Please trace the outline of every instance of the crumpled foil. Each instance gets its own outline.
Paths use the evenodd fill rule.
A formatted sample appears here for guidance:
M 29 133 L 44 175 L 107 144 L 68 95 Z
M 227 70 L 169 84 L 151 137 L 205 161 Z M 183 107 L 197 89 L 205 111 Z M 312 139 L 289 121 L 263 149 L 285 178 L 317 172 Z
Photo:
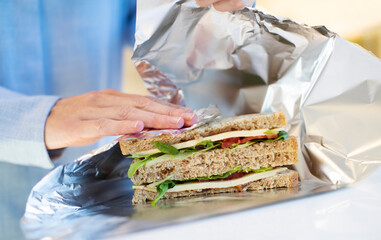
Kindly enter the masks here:
M 224 116 L 249 113 L 282 111 L 287 117 L 289 134 L 297 137 L 299 145 L 299 163 L 295 165 L 302 180 L 299 188 L 255 192 L 223 194 L 182 199 L 160 200 L 156 208 L 149 205 L 132 205 L 132 182 L 126 177 L 131 160 L 122 156 L 119 146 L 114 142 L 84 156 L 72 163 L 57 167 L 34 187 L 29 198 L 21 225 L 27 239 L 109 239 L 152 228 L 251 208 L 339 189 L 371 174 L 381 163 L 381 61 L 366 51 L 324 28 L 304 25 L 287 18 L 275 17 L 250 8 L 239 11 L 223 13 L 210 8 L 199 8 L 193 1 L 139 0 L 138 5 L 136 44 L 133 60 L 149 91 L 155 96 L 173 103 L 179 103 L 197 109 L 216 103 Z
M 138 22 L 145 23 L 138 25 L 137 41 L 133 59 L 147 87 L 154 96 L 175 103 L 183 103 L 192 108 L 204 107 L 212 103 L 217 105 L 224 116 L 260 112 L 270 112 L 281 111 L 285 114 L 289 124 L 289 134 L 298 137 L 301 151 L 297 168 L 303 180 L 316 178 L 332 184 L 352 183 L 371 174 L 381 163 L 381 128 L 379 123 L 381 119 L 381 61 L 361 48 L 343 39 L 322 26 L 312 27 L 300 24 L 288 18 L 275 17 L 250 8 L 232 13 L 197 7 L 193 1 L 179 1 L 175 4 L 162 0 L 154 7 L 150 9 L 151 1 L 143 1 L 139 3 L 141 9 L 149 9 L 138 15 Z M 149 16 L 163 16 L 161 22 L 148 17 Z

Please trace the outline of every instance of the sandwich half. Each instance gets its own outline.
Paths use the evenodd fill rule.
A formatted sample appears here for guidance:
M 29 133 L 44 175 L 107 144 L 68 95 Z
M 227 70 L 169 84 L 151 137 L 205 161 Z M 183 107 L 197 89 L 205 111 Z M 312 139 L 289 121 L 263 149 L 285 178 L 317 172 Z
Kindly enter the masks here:
M 284 115 L 280 113 L 270 113 L 268 114 L 251 114 L 217 119 L 200 127 L 186 131 L 176 136 L 162 135 L 145 139 L 135 139 L 121 140 L 119 143 L 123 154 L 134 159 L 129 169 L 128 174 L 134 184 L 134 192 L 133 203 L 143 203 L 151 200 L 153 205 L 161 198 L 171 198 L 228 192 L 247 191 L 283 187 L 292 188 L 298 185 L 298 173 L 283 166 L 297 163 L 297 143 L 295 137 L 291 137 L 283 130 L 286 123 Z

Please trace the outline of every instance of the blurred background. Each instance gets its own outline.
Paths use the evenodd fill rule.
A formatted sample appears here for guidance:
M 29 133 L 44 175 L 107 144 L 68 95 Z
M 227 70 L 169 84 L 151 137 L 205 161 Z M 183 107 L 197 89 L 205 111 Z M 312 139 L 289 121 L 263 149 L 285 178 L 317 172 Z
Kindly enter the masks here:
M 381 0 L 318 0 L 259 0 L 256 7 L 260 10 L 276 16 L 288 17 L 299 22 L 314 26 L 317 25 L 324 25 L 330 30 L 338 34 L 342 37 L 348 40 L 356 43 L 375 54 L 379 59 L 381 56 L 381 15 L 379 10 L 381 9 Z
M 381 58 L 381 0 L 288 0 L 257 0 L 256 8 L 272 15 L 290 18 L 298 22 L 313 26 L 318 25 L 324 25 L 330 30 L 338 34 L 345 39 L 360 45 L 361 46 L 371 52 L 379 58 Z M 123 92 L 147 95 L 148 93 L 145 89 L 142 82 L 131 61 L 132 51 L 130 48 L 126 48 L 124 52 L 123 87 Z

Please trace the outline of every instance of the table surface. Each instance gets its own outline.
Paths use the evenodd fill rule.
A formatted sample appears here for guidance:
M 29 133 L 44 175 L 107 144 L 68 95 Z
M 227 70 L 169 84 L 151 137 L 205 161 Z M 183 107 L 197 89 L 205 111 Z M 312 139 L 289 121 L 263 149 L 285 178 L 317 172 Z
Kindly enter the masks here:
M 381 217 L 381 167 L 369 177 L 347 188 L 310 197 L 298 199 L 254 209 L 204 219 L 140 232 L 129 235 L 128 239 L 243 239 L 360 239 L 381 239 L 381 226 L 378 221 Z M 126 239 L 126 237 L 121 237 L 116 239 Z

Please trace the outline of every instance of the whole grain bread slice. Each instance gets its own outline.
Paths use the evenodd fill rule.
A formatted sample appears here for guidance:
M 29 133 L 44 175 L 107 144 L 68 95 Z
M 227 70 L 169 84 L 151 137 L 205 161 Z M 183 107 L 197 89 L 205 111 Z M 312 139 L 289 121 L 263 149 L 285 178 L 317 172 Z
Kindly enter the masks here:
M 252 191 L 259 190 L 277 188 L 293 188 L 298 186 L 298 173 L 292 170 L 287 170 L 274 176 L 261 179 L 256 181 L 250 182 L 245 185 L 235 186 L 237 187 L 222 188 L 212 189 L 194 190 L 178 192 L 167 192 L 163 197 L 163 199 L 186 197 L 201 195 L 214 194 L 232 192 Z M 143 189 L 135 189 L 134 195 L 132 201 L 134 204 L 138 204 L 154 200 L 158 195 L 159 193 Z
M 157 141 L 166 143 L 172 145 L 178 143 L 201 138 L 226 132 L 242 130 L 272 129 L 282 127 L 286 125 L 285 116 L 280 111 L 275 113 L 270 113 L 252 114 L 221 118 L 215 120 L 198 128 L 186 131 L 177 136 L 161 135 L 152 138 L 142 139 L 136 139 L 120 140 L 119 142 L 123 155 L 127 155 L 153 149 L 156 147 L 151 142 Z
M 131 179 L 135 185 L 141 185 L 159 181 L 171 176 L 171 180 L 186 180 L 201 177 L 224 174 L 237 166 L 242 166 L 243 169 L 257 169 L 261 168 L 282 166 L 297 163 L 297 142 L 294 136 L 288 139 L 271 142 L 259 142 L 244 148 L 226 149 L 216 149 L 198 153 L 183 160 L 171 160 L 158 163 L 149 167 L 143 166 L 138 169 Z M 135 163 L 136 159 L 132 162 Z

